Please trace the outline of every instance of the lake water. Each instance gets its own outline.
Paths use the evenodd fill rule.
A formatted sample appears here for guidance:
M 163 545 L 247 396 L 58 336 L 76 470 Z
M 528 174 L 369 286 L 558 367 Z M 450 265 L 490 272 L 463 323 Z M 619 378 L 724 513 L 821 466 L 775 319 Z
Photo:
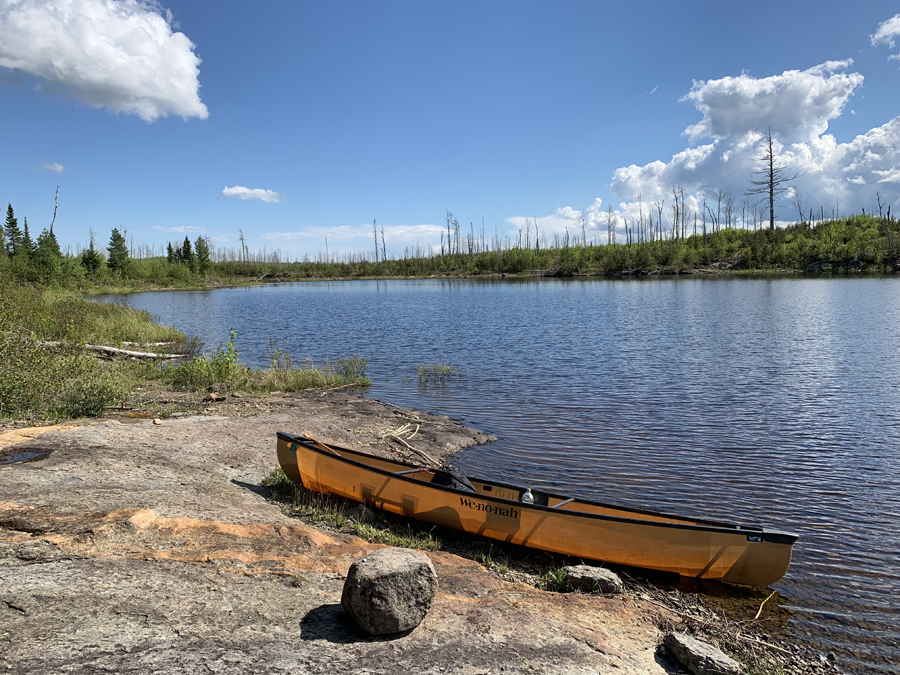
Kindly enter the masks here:
M 481 281 L 457 280 L 322 282 L 191 292 L 155 293 L 107 298 L 144 309 L 213 347 L 226 341 L 234 325 L 242 362 L 264 367 L 272 341 L 300 360 L 366 356 L 373 384 L 368 396 L 449 415 L 500 437 L 497 443 L 464 451 L 456 461 L 469 472 L 633 506 L 767 525 L 801 534 L 788 576 L 775 586 L 790 635 L 838 656 L 841 666 L 858 671 L 900 673 L 900 327 L 900 278 L 854 279 L 742 279 Z M 431 361 L 457 366 L 460 376 L 443 385 L 420 385 L 415 366 Z

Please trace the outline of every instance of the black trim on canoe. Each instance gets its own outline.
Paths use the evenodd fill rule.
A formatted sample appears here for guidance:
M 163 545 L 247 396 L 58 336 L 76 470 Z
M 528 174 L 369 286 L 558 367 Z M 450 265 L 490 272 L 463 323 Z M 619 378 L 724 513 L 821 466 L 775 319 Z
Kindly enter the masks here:
M 590 513 L 576 510 L 561 511 L 581 517 L 661 527 L 715 532 L 744 535 L 751 541 L 757 540 L 778 544 L 793 545 L 800 535 L 756 526 L 727 523 L 626 507 L 576 497 L 577 502 L 638 514 L 693 521 L 693 523 L 666 522 Z M 478 494 L 428 482 L 429 487 L 465 497 L 482 499 L 490 502 L 513 505 L 525 509 L 533 509 L 557 514 L 562 512 L 549 506 L 538 504 L 530 504 L 491 495 Z M 389 478 L 421 485 L 422 481 L 391 471 L 381 469 L 339 454 L 337 458 Z M 285 432 L 276 432 L 277 437 L 287 442 L 302 445 L 307 449 L 327 457 L 333 457 L 336 453 L 329 453 L 319 447 L 309 438 Z M 335 451 L 380 460 L 415 469 L 418 465 L 374 455 L 329 444 L 325 444 Z M 526 488 L 516 485 L 470 476 L 470 479 L 489 485 L 522 491 Z M 568 496 L 543 491 L 533 492 L 537 499 L 538 495 L 568 500 Z

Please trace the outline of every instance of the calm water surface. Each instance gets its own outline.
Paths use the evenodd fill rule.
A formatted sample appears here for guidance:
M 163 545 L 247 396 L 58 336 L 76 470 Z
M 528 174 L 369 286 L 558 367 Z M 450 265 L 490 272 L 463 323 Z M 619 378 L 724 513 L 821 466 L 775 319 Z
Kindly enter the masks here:
M 358 355 L 368 358 L 372 397 L 447 414 L 501 437 L 496 443 L 462 452 L 457 462 L 471 472 L 628 505 L 754 523 L 801 533 L 789 575 L 776 585 L 783 610 L 790 612 L 789 633 L 837 656 L 844 667 L 861 671 L 900 673 L 900 380 L 900 278 L 881 279 L 686 280 L 482 282 L 468 280 L 306 283 L 211 291 L 145 294 L 110 298 L 146 310 L 213 347 L 226 341 L 234 325 L 243 362 L 264 367 L 271 341 L 300 358 L 323 360 Z M 418 385 L 415 365 L 434 361 L 458 366 L 461 377 L 445 385 Z

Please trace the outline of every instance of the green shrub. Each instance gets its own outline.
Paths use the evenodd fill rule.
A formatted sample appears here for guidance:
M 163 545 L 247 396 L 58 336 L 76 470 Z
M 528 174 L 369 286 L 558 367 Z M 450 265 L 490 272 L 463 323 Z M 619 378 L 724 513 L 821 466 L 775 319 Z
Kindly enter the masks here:
M 60 417 L 74 418 L 98 416 L 102 415 L 107 408 L 115 405 L 120 402 L 124 394 L 119 384 L 114 381 L 108 372 L 100 372 L 66 383 L 59 395 L 55 410 Z
M 421 382 L 443 382 L 455 376 L 458 376 L 458 369 L 449 365 L 433 362 L 426 364 L 417 364 L 417 376 Z

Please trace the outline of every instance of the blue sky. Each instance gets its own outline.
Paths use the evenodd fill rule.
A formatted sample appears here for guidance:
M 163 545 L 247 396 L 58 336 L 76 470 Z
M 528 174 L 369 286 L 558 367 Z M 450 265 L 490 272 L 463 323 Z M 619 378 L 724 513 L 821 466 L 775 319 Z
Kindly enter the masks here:
M 783 164 L 804 174 L 795 184 L 808 208 L 855 212 L 874 208 L 876 190 L 895 211 L 900 207 L 900 9 L 895 2 L 493 2 L 140 2 L 136 0 L 0 0 L 0 200 L 11 203 L 35 234 L 52 219 L 54 188 L 61 186 L 55 231 L 64 247 L 86 245 L 91 228 L 105 247 L 112 227 L 125 228 L 136 247 L 207 236 L 215 247 L 236 247 L 241 228 L 251 250 L 279 250 L 286 259 L 329 253 L 369 252 L 373 219 L 383 226 L 388 250 L 399 255 L 406 246 L 438 244 L 447 208 L 467 227 L 505 236 L 535 218 L 546 235 L 576 229 L 583 209 L 590 237 L 604 232 L 609 206 L 618 222 L 663 199 L 668 214 L 673 184 L 681 185 L 694 211 L 717 190 L 731 190 L 740 202 L 760 153 L 761 134 L 771 126 Z M 787 198 L 776 208 L 779 219 L 791 220 L 796 213 Z

